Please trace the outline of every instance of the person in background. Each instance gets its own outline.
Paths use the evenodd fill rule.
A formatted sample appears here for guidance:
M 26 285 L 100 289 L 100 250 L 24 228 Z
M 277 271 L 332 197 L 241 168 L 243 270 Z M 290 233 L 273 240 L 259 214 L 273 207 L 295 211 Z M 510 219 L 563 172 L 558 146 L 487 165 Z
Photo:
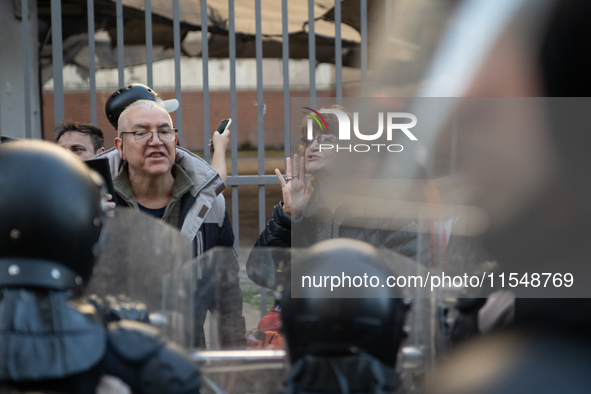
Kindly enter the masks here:
M 55 130 L 55 142 L 60 146 L 70 151 L 82 160 L 90 159 L 96 155 L 105 151 L 104 146 L 104 138 L 102 130 L 90 123 L 75 122 L 70 120 L 62 120 Z
M 286 177 L 277 168 L 275 172 L 281 185 L 283 201 L 274 207 L 271 217 L 253 248 L 246 265 L 247 274 L 253 282 L 263 287 L 274 289 L 278 284 L 279 273 L 284 260 L 273 257 L 273 252 L 265 253 L 264 248 L 308 247 L 320 241 L 337 238 L 343 238 L 364 241 L 375 247 L 388 249 L 415 260 L 426 255 L 426 251 L 419 251 L 418 228 L 410 213 L 400 209 L 400 215 L 394 216 L 381 211 L 379 216 L 375 215 L 376 211 L 350 189 L 342 188 L 345 180 L 354 182 L 359 179 L 369 179 L 373 176 L 381 161 L 380 155 L 353 156 L 347 152 L 337 154 L 334 149 L 320 149 L 320 144 L 335 144 L 338 140 L 339 123 L 336 114 L 326 113 L 324 117 L 328 126 L 324 129 L 317 123 L 312 123 L 313 138 L 308 137 L 307 126 L 310 115 L 304 117 L 300 127 L 301 139 L 299 149 L 301 156 L 295 154 L 293 160 L 286 158 Z M 251 347 L 260 347 L 263 339 L 278 331 L 281 321 L 281 306 L 276 302 L 269 314 L 262 318 L 256 331 L 250 336 L 247 345 Z M 331 109 L 346 111 L 344 107 L 334 105 Z M 306 180 L 306 174 L 311 174 L 313 179 Z
M 126 107 L 139 100 L 150 100 L 161 104 L 168 113 L 172 113 L 178 109 L 179 103 L 177 99 L 162 100 L 154 90 L 144 84 L 134 83 L 119 89 L 112 94 L 107 101 L 105 107 L 105 112 L 108 119 L 115 129 L 118 130 L 118 125 L 119 117 Z M 222 180 L 225 183 L 227 179 L 227 168 L 225 160 L 225 155 L 230 137 L 230 128 L 222 134 L 215 131 L 209 144 L 214 150 L 211 161 L 211 166 L 219 173 Z
M 127 207 L 147 213 L 176 228 L 193 241 L 195 256 L 217 246 L 233 247 L 234 236 L 222 193 L 225 186 L 218 173 L 200 157 L 177 145 L 178 137 L 167 109 L 161 104 L 152 100 L 138 100 L 128 105 L 118 118 L 118 136 L 115 140 L 115 147 L 98 156 L 108 159 L 115 191 L 115 203 L 119 206 Z M 197 341 L 202 347 L 206 344 L 202 326 L 207 309 L 220 311 L 220 336 L 222 345 L 228 347 L 239 347 L 245 344 L 245 322 L 242 316 L 242 296 L 238 279 L 239 266 L 236 258 L 219 263 L 224 264 L 227 277 L 220 285 L 221 292 L 219 301 L 213 293 L 207 295 L 207 299 L 201 299 L 198 306 Z
M 96 257 L 102 241 L 105 199 L 99 176 L 69 153 L 49 142 L 25 140 L 3 144 L 0 148 L 0 185 L 0 208 L 3 218 L 0 222 L 0 312 L 2 316 L 0 324 L 0 391 L 6 386 L 26 392 L 56 392 L 68 394 L 115 393 L 199 393 L 200 373 L 178 350 L 165 342 L 154 328 L 142 323 L 123 320 L 108 324 L 83 294 L 93 274 Z
M 391 249 L 415 260 L 418 255 L 417 226 L 410 216 L 375 218 L 363 221 L 364 225 L 359 225 L 360 216 L 366 213 L 362 210 L 372 208 L 366 206 L 360 207 L 350 189 L 341 194 L 346 198 L 333 198 L 334 182 L 342 181 L 343 168 L 349 168 L 351 163 L 365 162 L 364 177 L 370 178 L 379 162 L 376 156 L 366 157 L 357 160 L 339 157 L 334 150 L 320 150 L 320 144 L 334 143 L 338 140 L 335 133 L 340 129 L 336 115 L 328 113 L 323 116 L 328 124 L 327 130 L 323 131 L 318 124 L 313 123 L 313 139 L 307 139 L 307 122 L 310 116 L 304 117 L 301 128 L 300 158 L 296 153 L 293 160 L 286 158 L 286 174 L 285 178 L 277 168 L 275 172 L 282 188 L 283 201 L 274 207 L 271 217 L 254 247 L 306 247 L 323 240 L 334 238 L 350 238 L 367 242 L 376 247 Z M 263 285 L 258 279 L 259 264 L 268 262 L 261 259 L 250 259 L 247 263 L 247 273 L 254 282 Z M 311 174 L 314 178 L 307 181 L 306 174 Z M 333 109 L 345 109 L 334 105 Z
M 355 293 L 356 298 L 342 298 L 322 297 L 328 294 L 307 287 L 297 288 L 296 281 L 287 280 L 280 302 L 284 316 L 282 328 L 287 344 L 288 354 L 292 367 L 286 381 L 286 394 L 336 393 L 399 394 L 404 391 L 401 379 L 396 370 L 398 354 L 406 334 L 403 328 L 410 305 L 410 299 L 401 298 L 402 290 L 383 286 L 370 294 L 371 290 L 363 289 Z M 388 276 L 397 273 L 395 263 L 388 254 L 382 255 L 377 249 L 366 243 L 355 240 L 332 239 L 315 244 L 293 263 L 299 267 L 299 271 L 313 277 L 344 271 L 351 275 L 369 273 L 384 282 Z M 351 295 L 351 291 L 347 289 L 338 296 Z

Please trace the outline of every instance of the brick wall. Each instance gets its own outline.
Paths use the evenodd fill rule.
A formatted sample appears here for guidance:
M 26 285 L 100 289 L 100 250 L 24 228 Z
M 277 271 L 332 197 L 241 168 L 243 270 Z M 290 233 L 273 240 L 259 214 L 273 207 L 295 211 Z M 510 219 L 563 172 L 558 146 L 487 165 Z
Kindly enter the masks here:
M 193 150 L 203 150 L 203 95 L 202 91 L 182 91 L 183 140 L 183 146 Z M 256 99 L 256 90 L 237 91 L 237 119 L 233 119 L 232 133 L 237 129 L 238 145 L 250 142 L 253 146 L 257 146 L 257 108 L 253 103 Z M 267 111 L 265 117 L 265 144 L 277 147 L 283 146 L 283 90 L 264 90 L 264 101 L 267 106 Z M 65 117 L 75 121 L 90 122 L 90 95 L 88 91 L 69 91 L 64 93 Z M 230 91 L 210 91 L 210 129 L 214 130 L 221 119 L 230 117 Z M 116 132 L 107 119 L 104 112 L 105 103 L 112 91 L 98 91 L 97 96 L 97 126 L 101 128 L 105 135 L 105 145 L 107 149 L 112 147 Z M 54 128 L 53 92 L 43 92 L 42 96 L 43 106 L 43 131 L 45 139 L 53 140 Z M 309 97 L 309 91 L 291 89 L 291 97 Z M 334 90 L 317 90 L 317 97 L 329 97 L 334 96 Z M 159 91 L 159 96 L 163 99 L 174 98 L 174 91 Z M 176 124 L 176 114 L 172 113 L 172 119 Z

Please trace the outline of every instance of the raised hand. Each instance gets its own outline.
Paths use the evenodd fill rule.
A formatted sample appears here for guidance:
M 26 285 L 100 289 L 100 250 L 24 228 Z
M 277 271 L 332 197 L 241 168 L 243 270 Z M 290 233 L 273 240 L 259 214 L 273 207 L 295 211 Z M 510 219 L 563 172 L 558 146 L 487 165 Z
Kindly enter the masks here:
M 283 208 L 284 212 L 293 219 L 303 212 L 314 190 L 313 189 L 310 182 L 306 183 L 305 174 L 305 158 L 299 158 L 296 153 L 293 160 L 294 162 L 293 171 L 290 157 L 286 159 L 286 178 L 283 177 L 279 169 L 275 169 L 275 173 L 279 180 L 282 190 L 282 194 L 284 203 Z
M 225 157 L 226 155 L 226 150 L 229 144 L 230 140 L 230 128 L 229 128 L 221 134 L 217 131 L 214 132 L 212 138 L 210 141 L 209 146 L 214 149 L 211 161 L 211 165 L 219 174 L 225 184 L 227 180 L 227 169 Z

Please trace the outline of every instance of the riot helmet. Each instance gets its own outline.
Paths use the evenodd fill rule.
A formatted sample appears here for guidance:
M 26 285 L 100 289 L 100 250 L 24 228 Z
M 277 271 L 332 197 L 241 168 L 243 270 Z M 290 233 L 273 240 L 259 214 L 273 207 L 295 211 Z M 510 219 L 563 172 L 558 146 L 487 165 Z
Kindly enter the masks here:
M 409 305 L 408 299 L 404 299 L 400 289 L 383 286 L 373 287 L 367 295 L 374 298 L 315 298 L 306 297 L 296 298 L 292 283 L 287 282 L 281 301 L 284 331 L 292 363 L 298 359 L 310 355 L 318 357 L 336 357 L 362 354 L 372 356 L 387 365 L 395 367 L 398 349 L 405 336 L 403 326 Z M 292 261 L 291 273 L 294 274 L 296 266 L 308 275 L 314 277 L 323 277 L 337 271 L 353 277 L 366 274 L 370 277 L 377 276 L 382 284 L 386 283 L 388 276 L 396 274 L 391 261 L 377 249 L 367 243 L 350 239 L 333 239 L 316 244 L 301 256 Z
M 102 228 L 102 215 L 106 201 L 101 189 L 102 179 L 82 162 L 62 148 L 48 142 L 27 140 L 3 144 L 0 149 L 0 209 L 2 216 L 0 223 L 0 286 L 23 287 L 38 287 L 54 289 L 65 289 L 78 288 L 86 285 L 92 274 Z
M 138 100 L 148 100 L 160 103 L 169 113 L 173 112 L 178 108 L 179 104 L 178 100 L 175 99 L 165 100 L 160 99 L 155 91 L 146 85 L 136 83 L 134 84 L 130 84 L 115 91 L 108 99 L 105 105 L 105 112 L 108 119 L 115 129 L 118 129 L 118 122 L 120 115 L 127 106 Z

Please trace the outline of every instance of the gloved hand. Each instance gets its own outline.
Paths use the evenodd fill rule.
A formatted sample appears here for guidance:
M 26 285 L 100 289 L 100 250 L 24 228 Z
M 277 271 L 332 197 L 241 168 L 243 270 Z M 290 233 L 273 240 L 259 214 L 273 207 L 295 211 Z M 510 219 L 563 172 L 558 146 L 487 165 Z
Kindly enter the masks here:
M 110 295 L 106 296 L 104 300 L 96 295 L 89 295 L 89 300 L 95 307 L 99 313 L 107 322 L 123 320 L 131 320 L 149 323 L 149 312 L 145 304 L 134 300 L 124 295 L 114 296 Z

